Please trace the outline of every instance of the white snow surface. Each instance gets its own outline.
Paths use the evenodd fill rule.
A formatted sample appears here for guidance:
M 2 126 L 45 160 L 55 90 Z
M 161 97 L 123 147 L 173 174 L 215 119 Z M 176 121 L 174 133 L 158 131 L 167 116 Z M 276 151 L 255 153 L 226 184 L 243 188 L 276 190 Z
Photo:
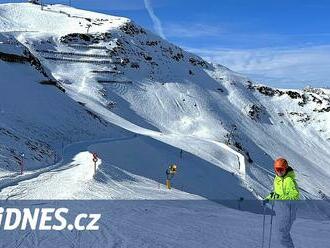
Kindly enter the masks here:
M 0 52 L 28 57 L 28 51 L 40 62 L 47 77 L 26 64 L 0 62 L 1 78 L 1 124 L 4 130 L 10 130 L 20 138 L 19 132 L 34 125 L 35 129 L 24 135 L 28 140 L 37 135 L 39 140 L 48 145 L 49 159 L 29 160 L 26 168 L 27 178 L 13 173 L 19 152 L 23 150 L 29 155 L 33 149 L 19 148 L 12 152 L 6 148 L 13 145 L 13 135 L 4 134 L 7 140 L 0 153 L 7 165 L 1 161 L 2 189 L 1 194 L 3 198 L 41 198 L 45 197 L 65 199 L 90 198 L 171 198 L 176 195 L 180 198 L 203 197 L 209 199 L 263 198 L 272 188 L 272 161 L 279 156 L 285 156 L 295 170 L 303 198 L 319 199 L 330 194 L 330 170 L 329 165 L 330 151 L 329 110 L 330 102 L 329 89 L 307 89 L 301 90 L 273 89 L 265 87 L 220 65 L 210 64 L 140 27 L 129 19 L 81 10 L 62 5 L 45 5 L 42 11 L 38 4 L 0 4 Z M 82 172 L 89 168 L 90 154 L 87 150 L 70 155 L 73 162 L 58 162 L 62 152 L 60 142 L 67 138 L 65 145 L 82 140 L 95 140 L 94 145 L 84 148 L 94 150 L 101 154 L 102 162 L 94 178 Z M 164 171 L 170 163 L 178 163 L 179 169 L 173 192 L 169 193 L 164 192 Z M 106 138 L 131 137 L 134 133 L 137 137 L 120 142 L 110 142 L 101 146 L 97 139 Z M 65 90 L 65 95 L 54 87 L 37 84 L 46 78 L 54 80 Z M 72 186 L 66 194 L 54 188 L 61 179 Z M 40 137 L 41 126 L 48 135 L 52 129 L 56 137 Z M 117 173 L 127 179 L 113 180 Z M 139 189 L 139 185 L 146 188 L 145 193 Z M 91 191 L 94 187 L 99 189 L 98 193 Z M 30 187 L 28 194 L 22 190 Z M 179 157 L 182 149 L 183 158 Z M 12 197 L 9 192 L 16 192 Z
M 73 8 L 63 5 L 45 5 L 42 11 L 38 4 L 0 4 L 0 200 L 28 199 L 39 200 L 100 200 L 186 200 L 182 201 L 137 201 L 113 207 L 101 205 L 96 201 L 90 201 L 104 213 L 101 232 L 61 232 L 49 234 L 45 232 L 8 232 L 1 240 L 3 246 L 12 247 L 137 247 L 261 247 L 262 215 L 223 207 L 231 203 L 225 201 L 220 204 L 205 200 L 231 200 L 235 206 L 243 199 L 260 199 L 272 190 L 272 163 L 277 156 L 285 156 L 295 170 L 302 199 L 327 199 L 330 194 L 330 132 L 329 127 L 330 89 L 272 89 L 259 84 L 220 65 L 210 64 L 142 28 L 127 18 L 106 15 Z M 329 220 L 298 216 L 292 228 L 292 236 L 296 247 L 327 247 Z M 178 165 L 178 172 L 173 178 L 171 191 L 165 188 L 165 171 L 172 162 Z M 20 153 L 24 153 L 24 175 L 19 174 Z M 93 151 L 98 153 L 97 170 L 94 176 Z M 88 211 L 83 204 L 80 212 Z M 269 231 L 269 215 L 266 224 Z

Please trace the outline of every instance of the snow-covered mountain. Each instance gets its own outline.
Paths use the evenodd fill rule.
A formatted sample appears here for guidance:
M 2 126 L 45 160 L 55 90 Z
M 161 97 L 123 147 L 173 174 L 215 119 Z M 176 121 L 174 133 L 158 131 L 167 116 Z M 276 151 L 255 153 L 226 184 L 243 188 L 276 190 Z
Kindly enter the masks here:
M 1 74 L 0 109 L 1 127 L 0 162 L 2 179 L 2 195 L 7 198 L 13 191 L 22 198 L 55 197 L 66 198 L 150 198 L 192 197 L 196 195 L 210 199 L 232 199 L 262 197 L 272 189 L 272 171 L 273 159 L 279 156 L 286 157 L 296 172 L 299 186 L 303 197 L 317 199 L 330 196 L 330 124 L 330 90 L 309 88 L 302 90 L 271 88 L 257 83 L 220 65 L 210 64 L 194 54 L 187 52 L 139 26 L 129 19 L 81 10 L 62 5 L 47 5 L 42 9 L 36 4 L 0 4 L 0 70 Z M 78 180 L 88 181 L 90 187 L 75 185 L 73 194 L 43 193 L 48 182 L 56 184 L 59 180 L 43 180 L 43 172 L 47 165 L 54 164 L 62 153 L 61 144 L 64 139 L 66 145 L 76 141 L 102 138 L 125 138 L 124 142 L 111 140 L 94 142 L 92 149 L 98 151 L 103 159 L 96 177 L 83 177 Z M 175 179 L 176 192 L 166 193 L 159 185 L 164 183 L 164 171 L 169 163 L 178 163 L 179 172 Z M 11 173 L 16 167 L 20 152 L 25 152 L 28 163 L 26 170 L 35 176 L 33 180 Z M 79 166 L 81 172 L 62 174 L 69 183 L 87 167 Z M 20 194 L 20 184 L 13 184 L 20 179 L 22 188 L 34 187 L 30 193 Z M 86 162 L 89 158 L 89 152 L 78 157 Z M 93 187 L 98 187 L 100 194 L 88 189 Z M 74 152 L 69 152 L 67 160 L 73 158 Z

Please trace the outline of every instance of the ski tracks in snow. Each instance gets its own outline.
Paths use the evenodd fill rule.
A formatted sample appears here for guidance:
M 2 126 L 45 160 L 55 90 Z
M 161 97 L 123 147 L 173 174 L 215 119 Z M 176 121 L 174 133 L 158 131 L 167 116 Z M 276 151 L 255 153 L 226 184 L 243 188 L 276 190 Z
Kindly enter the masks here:
M 76 142 L 65 147 L 62 152 L 62 157 L 61 161 L 49 166 L 45 168 L 30 172 L 26 172 L 26 174 L 15 176 L 16 175 L 9 176 L 5 176 L 0 178 L 0 198 L 2 193 L 5 189 L 9 189 L 9 193 L 5 196 L 1 196 L 7 200 L 11 198 L 16 197 L 21 194 L 24 195 L 24 193 L 27 189 L 24 187 L 15 187 L 24 182 L 37 179 L 38 177 L 47 175 L 50 179 L 54 173 L 71 169 L 80 165 L 76 163 L 72 163 L 72 159 L 76 152 L 83 150 L 88 150 L 89 146 L 94 144 L 115 141 L 126 140 L 135 138 L 135 136 L 128 136 L 130 137 L 116 138 L 107 138 L 98 140 L 84 141 Z

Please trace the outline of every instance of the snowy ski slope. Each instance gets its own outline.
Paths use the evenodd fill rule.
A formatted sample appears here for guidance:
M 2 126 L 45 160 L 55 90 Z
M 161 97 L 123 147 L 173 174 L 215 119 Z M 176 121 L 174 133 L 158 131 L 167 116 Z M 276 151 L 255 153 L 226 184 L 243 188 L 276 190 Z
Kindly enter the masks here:
M 45 75 L 29 79 L 28 91 L 20 85 L 19 92 L 23 92 L 27 102 L 34 101 L 33 91 L 39 94 L 39 89 L 32 90 L 42 78 L 56 84 L 66 93 L 56 93 L 56 87 L 46 99 L 53 99 L 54 95 L 60 94 L 62 98 L 68 96 L 80 104 L 76 104 L 69 99 L 63 100 L 71 103 L 61 107 L 60 98 L 55 106 L 47 105 L 59 115 L 54 116 L 52 127 L 61 125 L 57 122 L 63 119 L 63 125 L 74 125 L 78 128 L 87 127 L 91 136 L 104 137 L 128 137 L 135 133 L 138 137 L 124 142 L 126 149 L 117 142 L 110 142 L 106 145 L 94 145 L 92 150 L 98 150 L 105 159 L 96 178 L 88 178 L 88 184 L 83 186 L 85 181 L 73 180 L 74 190 L 67 195 L 60 192 L 44 190 L 49 180 L 55 184 L 60 177 L 69 178 L 82 174 L 80 170 L 86 169 L 90 153 L 71 154 L 74 163 L 62 163 L 59 169 L 3 189 L 2 198 L 11 197 L 9 192 L 23 192 L 19 189 L 31 188 L 31 193 L 17 193 L 17 198 L 37 198 L 47 196 L 65 198 L 123 198 L 120 193 L 105 189 L 98 181 L 105 181 L 107 186 L 115 185 L 112 178 L 116 171 L 125 178 L 134 178 L 132 185 L 127 186 L 128 179 L 113 187 L 127 187 L 128 197 L 175 197 L 156 188 L 157 193 L 138 192 L 137 182 L 152 191 L 151 187 L 163 187 L 165 170 L 169 163 L 176 162 L 183 171 L 177 175 L 175 189 L 210 199 L 231 199 L 263 197 L 272 189 L 272 160 L 279 156 L 285 156 L 295 169 L 303 197 L 317 199 L 330 195 L 329 186 L 330 169 L 328 163 L 330 156 L 329 108 L 330 104 L 329 89 L 307 89 L 302 90 L 272 89 L 258 84 L 220 65 L 210 64 L 140 27 L 129 19 L 81 10 L 62 5 L 45 5 L 43 12 L 37 4 L 0 4 L 0 25 L 1 35 L 0 52 L 7 54 L 20 54 L 26 56 L 27 51 L 38 61 Z M 18 91 L 8 88 L 8 80 L 1 84 L 6 91 L 1 98 L 1 106 L 6 112 L 14 100 L 18 104 L 17 115 L 24 112 L 25 105 L 15 95 Z M 23 71 L 16 75 L 18 81 L 25 77 L 27 65 L 1 62 L 1 70 L 7 72 L 8 77 L 15 71 Z M 73 115 L 69 112 L 74 108 L 81 112 L 84 107 L 98 124 L 82 123 L 87 118 L 79 117 L 69 120 Z M 36 101 L 31 112 L 44 119 L 41 125 L 50 118 L 48 114 L 40 114 L 43 108 L 49 113 L 44 101 Z M 48 151 L 53 154 L 52 160 L 39 163 L 45 166 L 56 163 L 55 154 L 61 154 L 60 139 Z M 89 188 L 98 187 L 101 193 L 91 193 Z M 71 132 L 67 130 L 64 136 L 71 140 Z M 2 166 L 4 179 L 9 170 Z M 179 150 L 183 151 L 183 159 L 178 159 Z M 91 138 L 81 136 L 77 141 Z M 10 118 L 4 117 L 3 123 L 7 123 Z M 62 109 L 66 111 L 65 118 L 61 114 Z M 31 186 L 37 181 L 40 187 Z M 190 194 L 177 193 L 183 197 Z M 37 85 L 44 90 L 47 86 Z M 108 127 L 107 122 L 115 126 Z M 25 121 L 27 116 L 20 116 Z M 45 138 L 48 143 L 52 138 Z M 37 118 L 31 116 L 32 122 Z M 77 136 L 86 132 L 80 131 Z M 5 95 L 11 96 L 6 100 Z M 31 160 L 31 169 L 34 164 Z

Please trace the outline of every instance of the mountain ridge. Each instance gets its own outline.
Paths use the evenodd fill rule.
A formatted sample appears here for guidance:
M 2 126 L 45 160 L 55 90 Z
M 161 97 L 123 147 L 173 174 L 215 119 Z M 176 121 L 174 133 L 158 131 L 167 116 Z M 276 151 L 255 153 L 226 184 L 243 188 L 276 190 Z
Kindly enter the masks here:
M 306 192 L 305 197 L 320 198 L 319 191 L 330 196 L 329 190 L 326 186 L 330 173 L 328 166 L 330 130 L 329 129 L 330 93 L 329 89 L 319 89 L 307 88 L 303 90 L 277 89 L 255 83 L 251 80 L 220 65 L 214 65 L 164 40 L 139 26 L 129 19 L 79 10 L 62 5 L 45 5 L 43 12 L 38 5 L 24 4 L 6 4 L 0 6 L 1 21 L 0 26 L 9 38 L 19 41 L 40 63 L 50 74 L 56 85 L 64 90 L 67 95 L 101 119 L 132 132 L 150 137 L 193 154 L 228 172 L 233 173 L 241 180 L 242 187 L 253 191 L 256 196 L 263 196 L 271 189 L 272 161 L 278 156 L 286 156 L 296 169 L 301 188 Z M 244 156 L 245 172 L 240 171 L 240 165 L 234 152 L 238 152 Z M 229 155 L 224 148 L 220 143 L 233 150 Z M 0 52 L 4 53 L 4 45 L 0 45 Z

